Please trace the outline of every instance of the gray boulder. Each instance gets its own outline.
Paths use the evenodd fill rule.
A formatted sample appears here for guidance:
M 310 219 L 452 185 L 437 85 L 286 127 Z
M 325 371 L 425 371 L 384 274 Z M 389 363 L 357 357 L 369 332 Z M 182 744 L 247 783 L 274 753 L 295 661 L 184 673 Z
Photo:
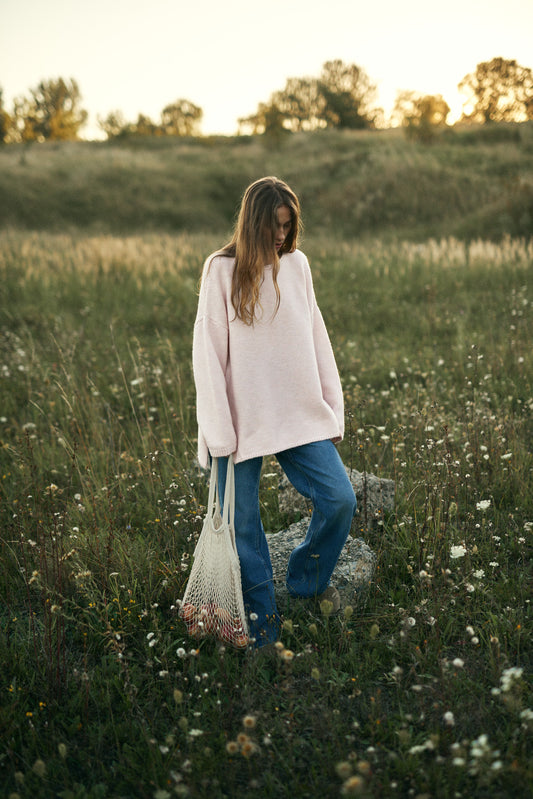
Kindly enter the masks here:
M 364 540 L 354 536 L 361 534 L 375 533 L 385 513 L 394 510 L 395 484 L 393 480 L 379 478 L 372 474 L 346 469 L 356 494 L 358 509 L 352 527 L 352 532 L 340 556 L 332 576 L 332 583 L 339 590 L 342 606 L 361 606 L 366 600 L 376 567 L 376 555 Z M 290 608 L 292 601 L 284 583 L 288 560 L 293 549 L 305 538 L 312 511 L 312 504 L 298 493 L 284 475 L 280 479 L 278 498 L 280 511 L 287 514 L 299 513 L 306 515 L 283 531 L 268 535 L 268 539 L 274 575 L 275 590 L 279 609 L 282 613 Z
M 353 470 L 345 468 L 354 489 L 358 507 L 352 528 L 353 531 L 361 534 L 375 530 L 380 520 L 382 520 L 385 512 L 389 512 L 394 509 L 395 495 L 395 484 L 393 480 L 380 478 L 370 473 Z M 312 512 L 312 504 L 297 492 L 284 474 L 280 478 L 278 498 L 280 511 L 284 513 L 302 513 L 308 515 Z
M 340 593 L 342 606 L 361 606 L 366 599 L 376 566 L 376 555 L 365 542 L 360 539 L 349 537 L 340 556 L 332 576 L 332 584 L 336 586 Z M 273 569 L 276 598 L 280 612 L 284 613 L 290 608 L 292 600 L 286 588 L 285 581 L 288 560 L 292 551 L 305 537 L 310 519 L 304 518 L 290 526 L 287 530 L 267 536 Z

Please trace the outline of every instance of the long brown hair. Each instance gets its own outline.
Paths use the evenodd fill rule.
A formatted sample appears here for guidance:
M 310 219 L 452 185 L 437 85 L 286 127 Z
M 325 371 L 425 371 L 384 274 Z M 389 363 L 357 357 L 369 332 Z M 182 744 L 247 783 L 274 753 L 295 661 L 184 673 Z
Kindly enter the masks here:
M 298 236 L 301 230 L 300 207 L 298 198 L 286 183 L 276 177 L 270 176 L 257 180 L 246 189 L 241 204 L 236 226 L 231 241 L 218 253 L 235 258 L 235 264 L 232 279 L 232 287 L 231 300 L 237 317 L 248 325 L 252 325 L 256 316 L 256 307 L 260 306 L 259 297 L 265 265 L 272 264 L 272 275 L 277 297 L 277 308 L 280 302 L 280 294 L 277 280 L 280 264 L 274 241 L 277 222 L 277 210 L 282 206 L 288 206 L 291 216 L 291 228 L 278 254 L 293 252 L 296 248 Z

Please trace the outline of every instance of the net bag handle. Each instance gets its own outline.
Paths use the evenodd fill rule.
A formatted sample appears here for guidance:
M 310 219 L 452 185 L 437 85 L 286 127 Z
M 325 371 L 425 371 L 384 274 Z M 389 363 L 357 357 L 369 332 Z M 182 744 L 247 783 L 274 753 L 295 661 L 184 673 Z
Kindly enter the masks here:
M 231 454 L 228 459 L 227 465 L 223 512 L 222 514 L 223 522 L 231 528 L 233 542 L 235 542 L 234 529 L 235 501 L 235 481 L 233 455 Z
M 232 542 L 235 549 L 235 535 L 234 526 L 235 504 L 235 483 L 233 454 L 228 457 L 223 507 L 221 520 L 222 524 L 230 529 Z M 218 480 L 218 458 L 212 458 L 208 502 L 209 513 L 214 521 L 220 512 L 221 507 Z

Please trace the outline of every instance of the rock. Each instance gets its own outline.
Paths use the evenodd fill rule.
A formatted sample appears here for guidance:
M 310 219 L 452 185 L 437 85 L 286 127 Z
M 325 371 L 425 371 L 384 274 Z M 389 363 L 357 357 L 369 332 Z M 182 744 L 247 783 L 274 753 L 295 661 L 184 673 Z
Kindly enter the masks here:
M 395 495 L 395 484 L 393 480 L 380 478 L 370 473 L 363 473 L 345 468 L 355 490 L 358 508 L 354 521 L 352 529 L 361 533 L 374 530 L 384 514 L 394 509 Z M 310 515 L 313 505 L 296 491 L 286 476 L 282 474 L 279 485 L 279 506 L 280 512 L 292 514 L 298 512 Z
M 362 539 L 349 538 L 340 556 L 332 576 L 332 584 L 336 586 L 340 594 L 342 607 L 349 605 L 354 607 L 363 605 L 366 599 L 375 569 L 376 555 Z M 285 579 L 288 560 L 292 551 L 305 537 L 309 523 L 309 518 L 304 518 L 291 525 L 287 530 L 267 535 L 273 569 L 276 598 L 280 612 L 284 613 L 289 607 L 291 599 L 285 584 Z

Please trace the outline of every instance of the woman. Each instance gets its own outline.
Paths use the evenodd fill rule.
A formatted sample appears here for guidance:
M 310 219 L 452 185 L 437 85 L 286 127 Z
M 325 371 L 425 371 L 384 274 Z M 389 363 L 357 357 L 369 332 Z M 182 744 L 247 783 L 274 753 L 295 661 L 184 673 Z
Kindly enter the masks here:
M 305 540 L 292 551 L 285 580 L 291 596 L 329 598 L 338 610 L 339 596 L 328 582 L 347 538 L 356 505 L 355 494 L 334 444 L 342 439 L 344 432 L 343 393 L 329 338 L 315 298 L 310 269 L 305 255 L 296 248 L 301 223 L 298 197 L 282 180 L 267 176 L 250 185 L 244 195 L 232 241 L 207 259 L 203 271 L 193 343 L 193 365 L 197 396 L 199 462 L 206 467 L 210 456 L 219 458 L 220 493 L 223 498 L 228 455 L 233 454 L 235 466 L 235 530 L 245 606 L 250 616 L 250 632 L 257 648 L 277 640 L 280 622 L 275 600 L 272 568 L 259 508 L 259 483 L 263 456 L 274 454 L 294 487 L 313 503 L 313 514 Z

